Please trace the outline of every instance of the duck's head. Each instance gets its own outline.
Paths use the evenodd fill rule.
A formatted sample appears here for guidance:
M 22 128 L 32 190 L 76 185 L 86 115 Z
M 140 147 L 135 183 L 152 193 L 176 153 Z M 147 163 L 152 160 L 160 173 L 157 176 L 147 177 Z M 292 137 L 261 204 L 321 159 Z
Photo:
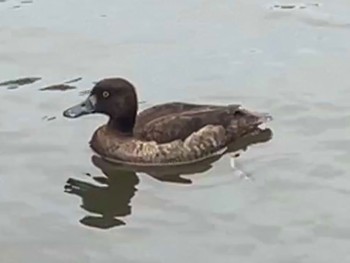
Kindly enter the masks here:
M 137 112 L 137 95 L 134 86 L 126 80 L 121 78 L 108 78 L 100 81 L 94 86 L 87 99 L 77 105 L 64 110 L 63 115 L 68 118 L 76 118 L 87 114 L 98 113 L 104 114 L 110 117 L 109 125 L 113 126 L 121 131 L 125 131 L 126 132 L 131 131 L 134 125 Z

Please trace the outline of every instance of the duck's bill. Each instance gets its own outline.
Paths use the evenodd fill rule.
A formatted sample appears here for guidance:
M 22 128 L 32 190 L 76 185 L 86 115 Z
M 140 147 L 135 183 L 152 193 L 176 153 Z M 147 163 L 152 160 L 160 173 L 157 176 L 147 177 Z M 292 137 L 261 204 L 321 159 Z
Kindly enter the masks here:
M 93 96 L 89 96 L 86 100 L 79 104 L 74 106 L 67 109 L 63 112 L 63 116 L 67 117 L 68 118 L 76 118 L 85 115 L 90 114 L 95 112 L 96 99 L 95 96 L 91 95 Z

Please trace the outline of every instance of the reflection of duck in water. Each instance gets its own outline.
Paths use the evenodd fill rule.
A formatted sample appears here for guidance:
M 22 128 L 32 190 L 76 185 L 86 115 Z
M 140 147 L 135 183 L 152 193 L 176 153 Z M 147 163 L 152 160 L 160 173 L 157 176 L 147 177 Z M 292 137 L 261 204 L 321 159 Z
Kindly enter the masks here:
M 101 113 L 110 116 L 107 124 L 102 126 L 96 130 L 90 142 L 92 149 L 105 158 L 115 162 L 151 166 L 165 166 L 180 165 L 197 162 L 223 152 L 229 144 L 244 136 L 253 132 L 262 124 L 270 120 L 271 116 L 267 114 L 254 113 L 244 109 L 237 105 L 204 105 L 184 103 L 166 103 L 149 108 L 137 114 L 137 97 L 135 89 L 131 83 L 121 78 L 113 78 L 100 81 L 94 87 L 86 101 L 64 111 L 64 117 L 75 118 L 86 114 Z
M 116 164 L 103 159 L 95 154 L 92 158 L 92 163 L 99 168 L 108 177 L 93 177 L 94 181 L 104 184 L 105 186 L 96 185 L 72 178 L 69 178 L 65 187 L 66 192 L 80 196 L 83 203 L 81 207 L 87 211 L 99 215 L 93 216 L 85 216 L 80 222 L 87 226 L 102 228 L 108 228 L 126 224 L 121 220 L 115 217 L 124 217 L 131 214 L 131 199 L 134 195 L 136 191 L 136 185 L 140 182 L 135 172 L 142 172 L 150 175 L 160 181 L 187 184 L 193 183 L 190 179 L 181 177 L 183 175 L 188 175 L 198 173 L 202 173 L 211 169 L 214 162 L 221 158 L 222 155 L 216 155 L 196 163 L 179 166 L 180 165 L 162 167 L 146 166 L 134 166 L 122 164 Z M 257 143 L 265 142 L 271 139 L 272 133 L 270 129 L 262 130 L 257 129 L 251 135 L 242 137 L 228 148 L 228 152 L 236 152 L 240 150 L 245 150 L 249 145 Z
M 65 187 L 65 192 L 77 195 L 82 198 L 82 208 L 90 212 L 99 215 L 95 216 L 87 216 L 79 221 L 83 224 L 89 226 L 101 228 L 108 228 L 126 224 L 115 217 L 124 217 L 131 214 L 131 208 L 130 201 L 137 190 L 135 186 L 139 183 L 139 179 L 134 172 L 130 171 L 111 169 L 111 167 L 105 165 L 103 160 L 100 158 L 93 157 L 92 161 L 94 165 L 100 168 L 107 177 L 93 177 L 94 180 L 105 186 L 99 186 L 73 178 L 69 178 Z

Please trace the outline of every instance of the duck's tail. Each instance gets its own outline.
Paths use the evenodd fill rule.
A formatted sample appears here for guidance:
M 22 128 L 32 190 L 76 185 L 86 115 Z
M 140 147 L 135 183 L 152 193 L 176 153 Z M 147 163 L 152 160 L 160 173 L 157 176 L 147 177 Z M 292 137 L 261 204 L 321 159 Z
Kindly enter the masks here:
M 269 122 L 273 120 L 273 118 L 271 114 L 267 113 L 255 113 L 261 120 L 263 122 Z
M 251 114 L 254 114 L 257 118 L 257 123 L 261 123 L 257 125 L 258 128 L 265 129 L 266 127 L 266 123 L 267 123 L 273 120 L 273 118 L 271 114 L 267 113 L 261 113 L 260 113 L 255 112 Z
M 247 109 L 240 108 L 239 109 L 235 114 L 235 115 L 232 119 L 228 129 L 229 134 L 234 138 L 237 138 L 243 136 L 252 132 L 258 129 L 265 129 L 266 123 L 267 123 L 273 120 L 273 118 L 271 114 L 267 113 L 256 112 L 245 110 Z

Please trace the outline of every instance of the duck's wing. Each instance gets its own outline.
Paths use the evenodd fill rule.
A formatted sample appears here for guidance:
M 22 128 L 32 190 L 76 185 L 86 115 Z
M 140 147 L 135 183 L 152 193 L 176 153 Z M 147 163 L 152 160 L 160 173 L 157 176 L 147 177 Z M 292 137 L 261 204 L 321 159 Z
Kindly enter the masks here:
M 183 141 L 181 140 L 176 140 L 166 143 L 158 143 L 154 141 L 145 141 L 134 138 L 122 139 L 114 138 L 108 139 L 108 130 L 101 130 L 97 136 L 104 136 L 106 143 L 99 145 L 90 144 L 93 150 L 107 160 L 118 164 L 122 164 L 142 166 L 174 166 L 191 164 L 206 160 L 217 155 L 220 157 L 226 149 L 226 134 L 225 129 L 221 126 L 208 125 L 195 132 L 194 132 Z
M 153 106 L 144 110 L 139 113 L 137 117 L 135 126 L 135 130 L 142 129 L 144 125 L 157 119 L 163 117 L 172 116 L 175 114 L 185 114 L 186 112 L 214 110 L 215 109 L 222 109 L 226 108 L 226 106 L 199 104 L 194 104 L 178 102 L 169 102 L 171 103 L 166 103 Z
M 217 108 L 205 108 L 203 107 L 186 111 L 184 112 L 170 114 L 153 119 L 149 121 L 135 130 L 135 137 L 141 140 L 151 141 L 155 141 L 158 143 L 165 143 L 177 140 L 181 140 L 183 141 L 198 130 L 208 125 L 220 126 L 224 128 L 229 135 L 234 136 L 240 135 L 248 131 L 253 129 L 260 124 L 259 116 L 244 110 L 238 105 L 230 105 L 228 106 L 220 106 Z

